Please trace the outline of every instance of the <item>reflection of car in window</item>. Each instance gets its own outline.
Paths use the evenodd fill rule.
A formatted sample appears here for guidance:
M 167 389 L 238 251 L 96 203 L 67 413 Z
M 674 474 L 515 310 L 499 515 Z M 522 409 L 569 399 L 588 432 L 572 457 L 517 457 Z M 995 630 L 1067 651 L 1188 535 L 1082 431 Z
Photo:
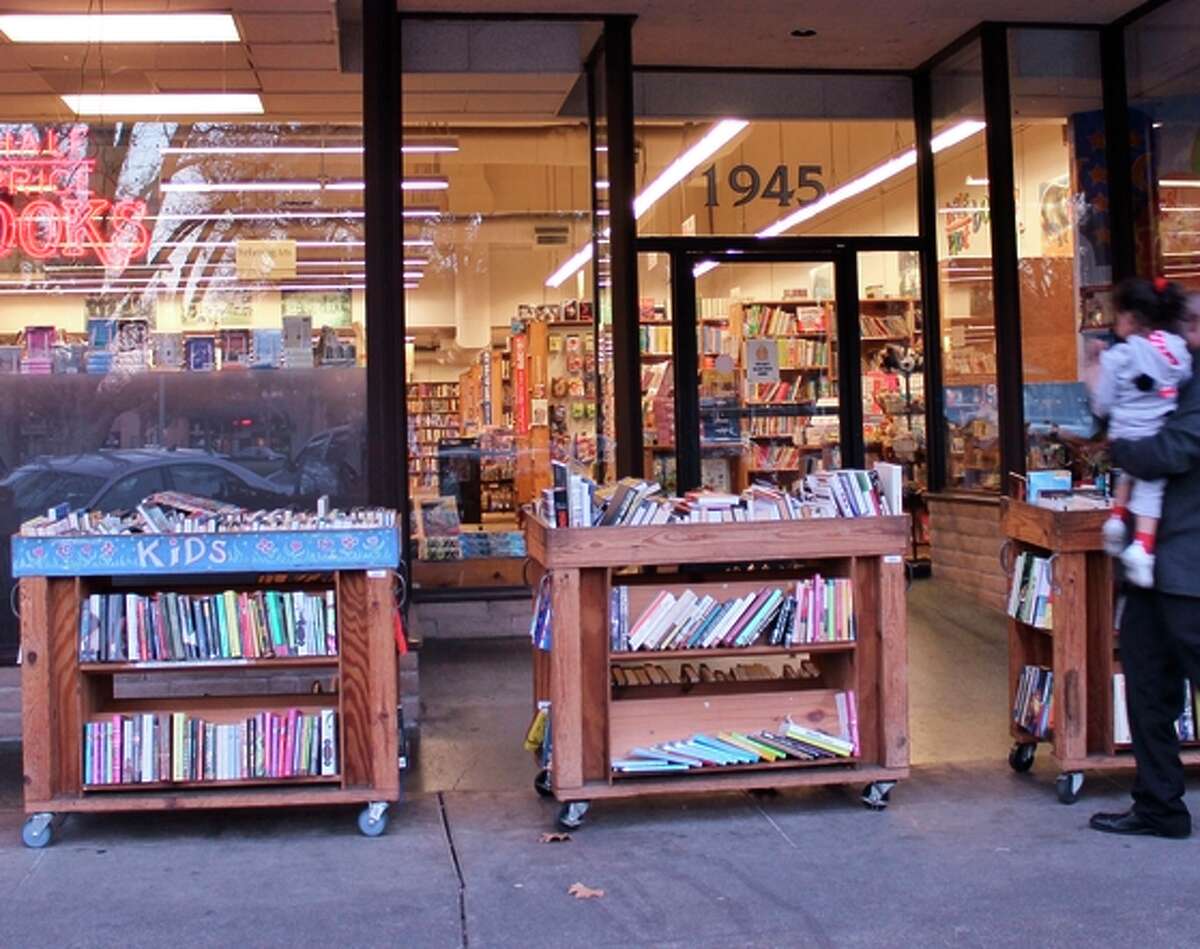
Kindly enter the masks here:
M 296 497 L 307 498 L 328 495 L 338 503 L 346 506 L 363 502 L 363 454 L 365 443 L 361 426 L 341 425 L 319 433 L 310 438 L 286 467 L 268 476 L 270 481 Z
M 9 538 L 24 521 L 64 502 L 73 509 L 112 511 L 131 510 L 149 494 L 166 489 L 204 496 L 250 508 L 280 508 L 298 502 L 285 485 L 276 484 L 225 458 L 198 450 L 147 449 L 105 450 L 71 455 L 39 458 L 18 467 L 0 480 L 0 628 L 2 640 L 15 641 L 16 620 L 7 606 L 14 585 L 10 573 Z

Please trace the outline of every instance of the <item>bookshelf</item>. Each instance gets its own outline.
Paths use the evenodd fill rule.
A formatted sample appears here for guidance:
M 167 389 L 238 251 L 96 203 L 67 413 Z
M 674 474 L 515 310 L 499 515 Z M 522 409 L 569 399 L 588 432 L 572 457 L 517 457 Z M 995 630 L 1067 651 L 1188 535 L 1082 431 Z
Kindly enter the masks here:
M 534 699 L 550 703 L 552 767 L 534 786 L 561 801 L 560 825 L 577 826 L 593 800 L 744 789 L 865 783 L 862 800 L 870 807 L 884 807 L 894 783 L 908 776 L 907 656 L 903 558 L 909 529 L 906 517 L 594 528 L 552 528 L 532 515 L 525 524 L 536 589 L 544 581 L 552 612 L 551 648 L 534 653 Z M 627 587 L 630 618 L 662 591 L 688 588 L 721 599 L 770 586 L 789 587 L 814 575 L 852 580 L 856 634 L 854 640 L 708 649 L 613 651 L 611 591 Z M 615 773 L 611 763 L 637 746 L 685 738 L 698 732 L 755 731 L 771 728 L 787 717 L 813 728 L 831 729 L 839 722 L 838 695 L 852 690 L 857 697 L 858 754 L 815 762 L 791 759 L 703 768 L 672 774 Z M 612 683 L 614 667 L 736 664 L 749 660 L 762 663 L 813 663 L 819 674 L 803 678 L 619 685 Z M 732 563 L 757 565 L 754 578 L 717 566 Z
M 57 814 L 367 804 L 357 820 L 362 833 L 375 837 L 386 828 L 388 804 L 399 799 L 396 660 L 393 633 L 393 571 L 399 560 L 395 529 L 350 529 L 318 531 L 221 534 L 155 538 L 162 548 L 181 546 L 192 560 L 189 567 L 156 564 L 145 557 L 145 536 L 56 538 L 51 552 L 42 538 L 14 538 L 14 573 L 19 579 L 22 646 L 25 843 L 33 848 L 49 844 Z M 198 600 L 228 591 L 249 596 L 302 593 L 330 603 L 322 654 L 218 658 L 219 623 L 197 618 L 191 628 L 200 644 L 185 660 L 130 660 L 128 648 L 81 657 L 82 628 L 92 598 L 181 594 Z M 110 731 L 108 747 L 98 729 L 117 718 L 126 737 L 137 734 L 143 758 L 116 755 Z M 179 779 L 184 755 L 171 715 L 199 720 L 188 746 L 196 755 L 190 779 Z M 212 757 L 200 755 L 203 725 L 214 726 L 207 734 Z M 262 620 L 257 635 L 267 638 L 280 624 Z M 300 692 L 297 677 L 311 678 L 320 689 Z M 238 630 L 253 642 L 254 621 L 244 619 Z M 254 756 L 243 758 L 249 738 L 256 736 Z M 246 677 L 255 679 L 257 690 L 246 690 Z M 166 633 L 183 613 L 160 627 Z M 129 626 L 112 627 L 127 636 Z
M 410 383 L 407 387 L 408 432 L 409 442 L 408 460 L 410 481 L 416 490 L 426 493 L 438 493 L 438 444 L 443 438 L 459 438 L 462 428 L 462 419 L 460 413 L 460 383 L 443 382 L 439 383 Z M 477 400 L 471 404 L 477 408 L 479 404 Z
M 1001 530 L 1013 555 L 1025 552 L 1052 559 L 1052 614 L 1049 630 L 1009 617 L 1009 698 L 1014 701 L 1021 674 L 1026 665 L 1048 668 L 1054 675 L 1049 733 L 1041 740 L 1013 723 L 1014 745 L 1008 761 L 1016 772 L 1031 769 L 1039 742 L 1047 743 L 1060 770 L 1055 791 L 1061 803 L 1075 803 L 1081 791 L 1086 771 L 1133 771 L 1136 767 L 1131 748 L 1115 742 L 1113 677 L 1121 668 L 1115 632 L 1116 607 L 1112 561 L 1101 548 L 1101 527 L 1108 510 L 1059 512 L 1007 498 L 1001 500 Z M 1200 765 L 1200 742 L 1184 743 L 1182 757 L 1186 766 Z

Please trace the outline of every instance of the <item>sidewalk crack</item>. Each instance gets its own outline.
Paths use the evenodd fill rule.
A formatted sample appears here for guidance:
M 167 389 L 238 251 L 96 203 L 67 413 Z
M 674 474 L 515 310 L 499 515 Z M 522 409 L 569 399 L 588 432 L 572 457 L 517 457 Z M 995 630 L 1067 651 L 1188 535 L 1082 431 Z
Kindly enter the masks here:
M 457 878 L 460 925 L 460 941 L 462 949 L 469 949 L 469 938 L 468 934 L 465 901 L 465 881 L 461 864 L 450 826 L 443 792 L 437 792 L 437 798 L 444 834 L 454 869 Z

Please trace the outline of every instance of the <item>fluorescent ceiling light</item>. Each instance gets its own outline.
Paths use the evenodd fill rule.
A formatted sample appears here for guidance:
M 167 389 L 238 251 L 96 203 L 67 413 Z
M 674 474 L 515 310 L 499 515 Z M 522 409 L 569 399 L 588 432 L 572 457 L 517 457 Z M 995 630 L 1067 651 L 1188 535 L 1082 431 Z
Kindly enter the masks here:
M 205 43 L 240 42 L 240 36 L 232 15 L 225 13 L 195 14 L 171 13 L 167 14 L 98 14 L 0 15 L 0 30 L 14 43 L 92 44 L 137 43 Z
M 974 186 L 985 187 L 989 185 L 989 179 L 986 177 L 980 177 L 971 175 L 967 175 L 964 183 L 968 186 Z
M 716 261 L 708 260 L 695 265 L 693 269 L 693 276 L 697 278 L 717 268 L 720 264 Z
M 449 181 L 444 177 L 424 177 L 420 178 L 405 178 L 402 182 L 402 189 L 406 191 L 414 191 L 445 190 L 449 188 Z
M 247 181 L 225 182 L 187 182 L 165 181 L 160 183 L 160 192 L 189 193 L 258 192 L 321 191 L 321 183 L 317 181 Z
M 607 180 L 601 180 L 603 179 L 595 181 L 595 186 L 597 190 L 608 190 L 610 187 L 610 182 Z
M 164 146 L 159 149 L 160 154 L 231 155 L 300 155 L 329 154 L 362 155 L 364 146 L 309 146 L 265 145 L 263 146 Z
M 347 211 L 271 212 L 260 211 L 244 212 L 234 212 L 230 211 L 195 214 L 171 214 L 149 215 L 144 220 L 175 221 L 217 221 L 240 220 L 262 221 L 275 220 L 351 220 L 365 218 L 365 212 L 360 210 L 345 210 Z
M 889 180 L 916 165 L 916 149 L 912 148 L 830 191 L 822 198 L 801 207 L 756 234 L 760 238 L 777 236 Z M 932 151 L 936 153 L 956 145 L 977 134 L 985 128 L 985 123 L 976 121 L 965 121 L 941 131 L 931 139 Z
M 1158 183 L 1162 187 L 1185 188 L 1200 188 L 1200 179 L 1160 179 Z
M 407 266 L 422 267 L 428 265 L 429 261 L 428 258 L 405 258 L 402 265 Z
M 696 143 L 680 155 L 634 199 L 634 218 L 639 218 L 675 186 L 688 177 L 696 168 L 744 130 L 750 123 L 739 119 L 725 119 L 718 122 Z M 553 289 L 558 287 L 568 278 L 591 260 L 593 247 L 590 242 L 547 278 L 545 285 Z M 598 209 L 596 215 L 602 217 L 609 216 L 611 212 L 607 209 Z
M 103 93 L 99 94 L 71 94 L 59 96 L 72 113 L 80 115 L 137 115 L 141 116 L 263 114 L 264 108 L 258 93 L 170 93 L 136 94 Z
M 435 208 L 407 207 L 403 209 L 403 218 L 435 218 L 440 216 L 442 212 Z
M 593 245 L 589 242 L 579 250 L 546 279 L 545 284 L 548 288 L 556 289 L 562 285 L 567 279 L 591 260 L 593 255 Z
M 403 239 L 403 245 L 407 247 L 430 247 L 434 246 L 434 241 L 427 239 Z
M 325 190 L 334 191 L 361 191 L 365 190 L 365 182 L 360 180 L 349 180 L 345 181 L 329 182 L 324 185 Z
M 453 153 L 458 152 L 460 148 L 457 140 L 452 138 L 409 138 L 402 142 L 402 152 L 410 154 L 420 154 Z
M 419 280 L 423 278 L 424 274 L 420 271 L 405 271 L 402 277 L 406 280 Z
M 691 174 L 699 166 L 744 130 L 750 123 L 739 119 L 724 119 L 715 124 L 698 142 L 678 157 L 634 200 L 634 217 L 639 218 L 662 197 Z
M 415 289 L 419 288 L 419 283 L 407 282 L 403 285 L 405 290 Z

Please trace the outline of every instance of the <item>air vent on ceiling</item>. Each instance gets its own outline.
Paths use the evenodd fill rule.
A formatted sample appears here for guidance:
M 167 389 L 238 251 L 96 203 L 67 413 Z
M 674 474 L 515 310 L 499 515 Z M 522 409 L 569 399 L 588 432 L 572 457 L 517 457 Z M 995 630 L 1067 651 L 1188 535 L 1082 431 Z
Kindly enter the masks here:
M 569 228 L 565 225 L 553 225 L 551 226 L 535 226 L 535 244 L 540 246 L 555 245 L 567 245 L 569 237 Z

